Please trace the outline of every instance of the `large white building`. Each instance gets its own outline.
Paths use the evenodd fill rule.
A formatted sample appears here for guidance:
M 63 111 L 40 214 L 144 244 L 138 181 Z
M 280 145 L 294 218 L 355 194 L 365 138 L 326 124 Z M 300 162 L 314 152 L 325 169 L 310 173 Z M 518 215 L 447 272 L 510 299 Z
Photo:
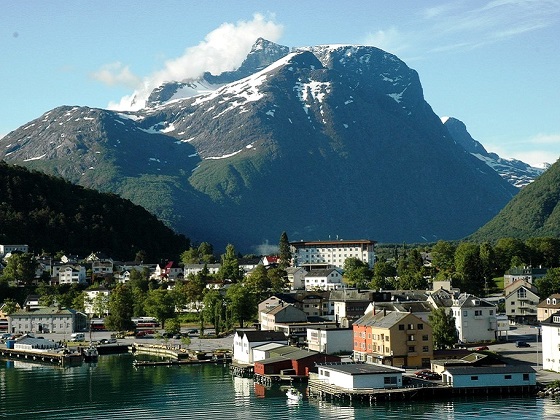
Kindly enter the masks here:
M 544 370 L 549 370 L 560 373 L 560 312 L 557 312 L 541 323 L 542 339 L 542 364 Z
M 313 268 L 337 267 L 342 268 L 347 258 L 356 258 L 366 263 L 372 268 L 375 261 L 375 256 L 374 247 L 376 242 L 369 240 L 337 240 L 335 241 L 309 241 L 291 242 L 290 246 L 293 259 L 293 266 L 300 267 L 305 267 L 308 271 Z
M 488 302 L 473 295 L 467 294 L 461 294 L 458 298 L 454 299 L 451 308 L 452 313 L 455 319 L 456 326 L 458 333 L 458 339 L 465 343 L 474 343 L 492 341 L 496 339 L 497 326 L 496 313 L 496 306 Z

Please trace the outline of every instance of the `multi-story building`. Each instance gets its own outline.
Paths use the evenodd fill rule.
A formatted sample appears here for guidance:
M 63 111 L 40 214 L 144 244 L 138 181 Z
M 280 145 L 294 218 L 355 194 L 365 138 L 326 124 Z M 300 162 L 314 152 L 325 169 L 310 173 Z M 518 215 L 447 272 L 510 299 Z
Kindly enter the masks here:
M 343 288 L 342 278 L 342 274 L 339 270 L 334 268 L 328 269 L 315 269 L 308 272 L 305 276 L 305 290 L 335 290 Z
M 504 289 L 508 288 L 511 285 L 517 281 L 522 280 L 530 284 L 535 284 L 535 280 L 544 277 L 549 269 L 540 267 L 539 268 L 535 268 L 528 266 L 530 267 L 515 267 L 508 270 L 506 272 L 504 275 Z
M 58 276 L 59 284 L 87 284 L 86 277 L 86 270 L 84 266 L 78 265 L 66 265 L 60 267 L 58 271 Z
M 540 299 L 537 293 L 537 289 L 533 286 L 529 284 L 521 284 L 505 296 L 505 304 L 506 314 L 510 320 L 516 323 L 531 324 L 537 322 L 537 306 Z M 517 282 L 513 284 L 522 283 L 523 282 Z
M 356 258 L 366 263 L 372 268 L 375 261 L 375 256 L 374 247 L 376 242 L 369 240 L 338 240 L 336 241 L 309 241 L 291 242 L 290 246 L 293 259 L 293 266 L 306 268 L 309 271 L 315 268 L 337 267 L 342 268 L 347 258 Z
M 454 316 L 458 334 L 459 341 L 466 343 L 471 343 L 491 341 L 496 339 L 497 326 L 496 315 L 496 306 L 488 302 L 473 295 L 464 293 L 454 299 L 451 308 L 451 312 Z
M 547 319 L 552 315 L 560 311 L 560 294 L 554 294 L 541 301 L 537 306 L 537 321 L 543 321 Z
M 109 314 L 108 309 L 108 305 L 110 292 L 107 288 L 99 287 L 85 290 L 84 305 L 84 311 L 87 315 L 91 317 L 96 316 L 103 317 Z
M 560 373 L 560 312 L 557 312 L 541 323 L 542 339 L 542 360 L 543 370 L 548 370 Z
M 358 361 L 365 361 L 369 363 L 377 363 L 395 366 L 420 367 L 429 367 L 433 354 L 433 338 L 431 325 L 411 313 L 379 311 L 370 311 L 353 324 L 354 342 L 354 359 Z
M 34 310 L 24 309 L 16 311 L 8 316 L 8 331 L 11 333 L 59 333 L 70 334 L 76 331 L 86 330 L 87 326 L 86 316 L 70 309 L 66 309 L 55 307 L 43 307 Z
M 0 259 L 13 252 L 16 251 L 27 253 L 29 252 L 29 246 L 27 245 L 6 245 L 0 244 Z

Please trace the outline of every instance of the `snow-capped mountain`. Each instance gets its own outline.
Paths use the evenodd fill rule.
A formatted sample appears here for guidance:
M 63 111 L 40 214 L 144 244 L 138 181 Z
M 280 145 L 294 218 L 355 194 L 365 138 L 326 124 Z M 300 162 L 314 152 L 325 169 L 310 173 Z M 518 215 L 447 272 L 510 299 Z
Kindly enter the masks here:
M 541 168 L 534 167 L 521 161 L 514 159 L 505 159 L 494 153 L 487 152 L 483 145 L 471 136 L 463 122 L 453 117 L 442 117 L 442 121 L 449 131 L 452 138 L 468 152 L 477 158 L 484 162 L 498 173 L 511 184 L 518 188 L 522 188 L 532 182 L 546 170 L 550 165 L 546 164 Z
M 82 185 L 116 193 L 146 208 L 195 241 L 208 241 L 219 247 L 229 242 L 246 251 L 263 242 L 276 243 L 281 233 L 286 230 L 291 240 L 327 237 L 332 234 L 390 242 L 411 242 L 462 238 L 488 221 L 514 196 L 518 190 L 452 140 L 448 130 L 424 99 L 418 74 L 395 56 L 374 47 L 337 45 L 290 49 L 259 40 L 241 67 L 233 72 L 160 86 L 146 108 L 136 112 L 121 112 L 75 107 L 59 107 L 0 139 L 0 158 L 62 176 Z

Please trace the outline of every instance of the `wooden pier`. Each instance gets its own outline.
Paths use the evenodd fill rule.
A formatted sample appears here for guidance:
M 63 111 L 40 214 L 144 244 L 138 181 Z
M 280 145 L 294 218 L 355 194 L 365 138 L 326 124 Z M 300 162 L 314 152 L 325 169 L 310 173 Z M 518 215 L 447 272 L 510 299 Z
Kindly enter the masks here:
M 41 362 L 45 363 L 58 364 L 62 366 L 69 366 L 78 365 L 83 362 L 83 356 L 81 353 L 73 352 L 70 353 L 49 351 L 31 350 L 10 349 L 4 348 L 0 348 L 0 356 L 8 358 Z

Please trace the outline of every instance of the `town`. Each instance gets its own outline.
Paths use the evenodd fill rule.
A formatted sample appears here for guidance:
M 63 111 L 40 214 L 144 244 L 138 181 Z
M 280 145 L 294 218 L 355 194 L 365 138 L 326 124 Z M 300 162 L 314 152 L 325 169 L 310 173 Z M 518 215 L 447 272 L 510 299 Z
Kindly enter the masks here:
M 181 361 L 194 336 L 228 340 L 233 375 L 251 375 L 257 383 L 308 381 L 310 393 L 322 398 L 377 399 L 408 398 L 414 388 L 426 396 L 460 395 L 465 392 L 535 393 L 539 382 L 558 384 L 560 369 L 560 295 L 557 289 L 558 267 L 526 266 L 520 254 L 509 255 L 501 289 L 488 283 L 492 279 L 479 270 L 480 278 L 466 283 L 467 269 L 461 279 L 442 268 L 461 265 L 460 253 L 473 249 L 473 244 L 454 245 L 440 241 L 427 252 L 412 248 L 396 252 L 394 260 L 378 254 L 374 240 L 289 241 L 283 232 L 276 255 L 239 257 L 231 244 L 218 262 L 209 243 L 185 251 L 179 260 L 146 265 L 143 261 L 119 262 L 97 251 L 82 259 L 69 254 L 57 258 L 30 254 L 28 245 L 0 245 L 3 291 L 36 290 L 21 302 L 6 297 L 0 305 L 0 329 L 5 348 L 35 352 L 55 352 L 62 344 L 49 339 L 48 335 L 64 336 L 62 350 L 68 352 L 67 340 L 84 342 L 92 332 L 113 331 L 102 344 L 127 343 L 126 347 L 161 354 L 162 349 L 169 358 Z M 492 251 L 504 257 L 499 241 Z M 420 286 L 415 288 L 393 287 L 406 284 Z M 66 294 L 55 293 L 65 287 Z M 484 246 L 475 246 L 479 254 Z M 387 287 L 370 287 L 382 283 Z M 159 339 L 166 344 L 154 344 Z

